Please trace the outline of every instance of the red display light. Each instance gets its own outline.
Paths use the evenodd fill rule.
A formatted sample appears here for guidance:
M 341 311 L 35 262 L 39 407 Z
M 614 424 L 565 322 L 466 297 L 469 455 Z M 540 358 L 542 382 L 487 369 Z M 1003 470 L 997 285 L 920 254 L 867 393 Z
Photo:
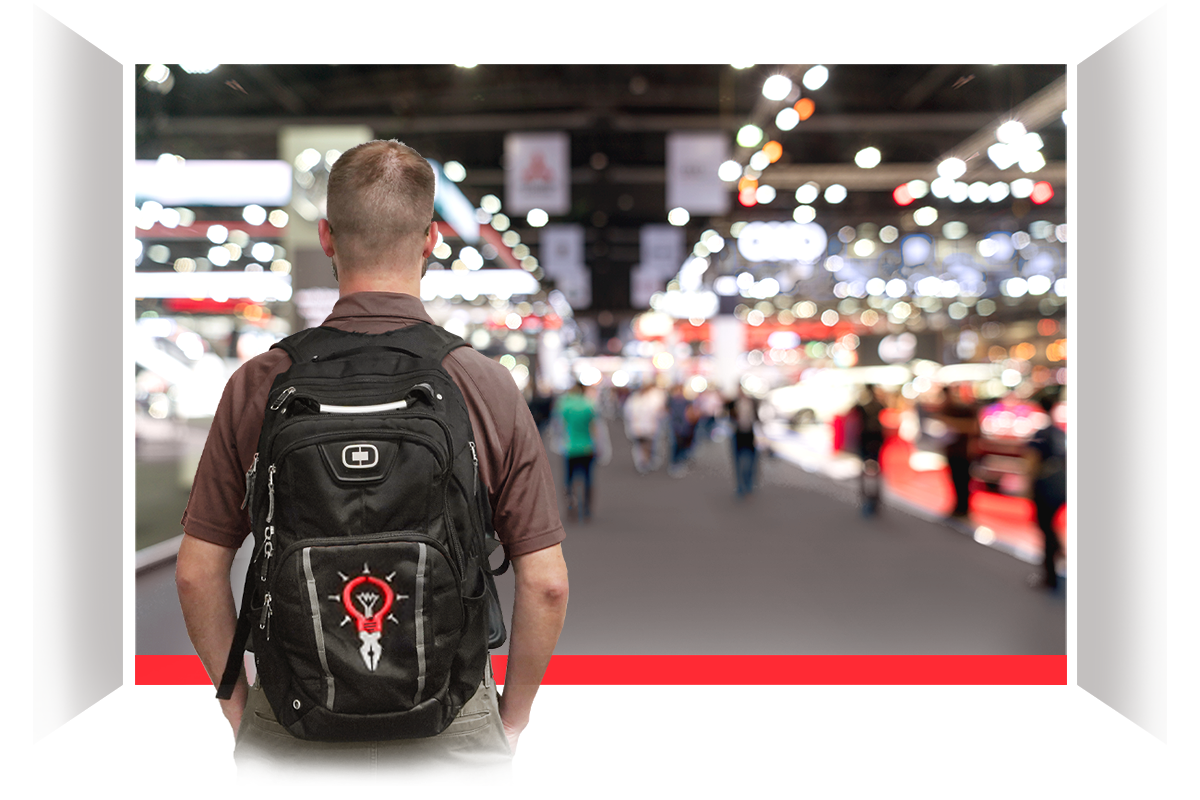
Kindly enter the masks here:
M 900 184 L 893 192 L 893 198 L 898 205 L 902 206 L 906 206 L 914 202 L 914 198 L 906 184 Z
M 1050 183 L 1043 181 L 1039 181 L 1034 186 L 1029 199 L 1035 204 L 1043 204 L 1049 201 L 1054 195 L 1054 191 Z
M 757 204 L 756 193 L 756 188 L 748 187 L 740 191 L 738 197 L 739 203 L 745 207 L 751 207 Z

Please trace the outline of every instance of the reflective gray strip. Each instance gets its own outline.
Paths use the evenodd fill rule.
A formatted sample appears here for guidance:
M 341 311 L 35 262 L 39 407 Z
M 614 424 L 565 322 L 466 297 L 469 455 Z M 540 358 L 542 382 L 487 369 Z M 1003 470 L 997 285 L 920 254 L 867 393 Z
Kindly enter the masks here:
M 334 702 L 334 680 L 327 662 L 317 589 L 311 566 L 310 547 L 304 547 L 303 552 L 303 565 L 312 612 L 311 616 L 313 624 L 316 644 L 320 663 L 326 677 L 327 690 L 326 707 L 332 710 Z
M 414 612 L 415 616 L 415 633 L 418 670 L 417 688 L 414 700 L 414 705 L 419 703 L 425 686 L 426 674 L 425 649 L 423 618 L 423 589 L 425 578 L 425 569 L 427 553 L 427 545 L 423 543 L 418 543 L 419 551 L 416 579 L 415 604 Z
M 338 413 L 343 414 L 366 413 L 370 413 L 393 410 L 401 410 L 406 408 L 408 404 L 407 399 L 383 404 L 356 406 L 348 406 L 320 404 L 319 409 L 321 413 Z

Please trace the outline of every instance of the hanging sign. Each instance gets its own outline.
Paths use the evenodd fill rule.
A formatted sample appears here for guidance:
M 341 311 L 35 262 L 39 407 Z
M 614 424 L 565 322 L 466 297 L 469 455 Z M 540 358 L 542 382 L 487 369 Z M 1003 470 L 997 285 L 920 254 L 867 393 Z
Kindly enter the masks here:
M 570 164 L 569 135 L 564 132 L 541 132 L 537 133 L 509 133 L 505 139 L 505 182 L 506 192 L 505 209 L 510 214 L 524 214 L 537 207 L 552 215 L 566 214 L 570 208 Z

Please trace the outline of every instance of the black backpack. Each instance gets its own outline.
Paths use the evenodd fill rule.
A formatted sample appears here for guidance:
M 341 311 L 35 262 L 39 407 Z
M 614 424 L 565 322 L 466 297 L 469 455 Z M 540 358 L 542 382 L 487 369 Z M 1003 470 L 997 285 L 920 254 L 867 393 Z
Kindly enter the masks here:
M 492 532 L 490 506 L 478 472 L 478 454 L 461 390 L 440 365 L 444 355 L 466 342 L 432 324 L 420 323 L 383 334 L 359 334 L 323 327 L 304 330 L 275 344 L 289 354 L 293 364 L 274 380 L 253 465 L 246 474 L 246 496 L 255 543 L 234 640 L 217 696 L 227 700 L 237 680 L 249 633 L 261 687 L 279 722 L 298 738 L 323 741 L 375 741 L 433 736 L 445 729 L 484 679 L 489 649 L 504 643 L 505 632 L 492 576 L 503 572 L 508 562 L 493 572 L 487 559 L 498 544 Z

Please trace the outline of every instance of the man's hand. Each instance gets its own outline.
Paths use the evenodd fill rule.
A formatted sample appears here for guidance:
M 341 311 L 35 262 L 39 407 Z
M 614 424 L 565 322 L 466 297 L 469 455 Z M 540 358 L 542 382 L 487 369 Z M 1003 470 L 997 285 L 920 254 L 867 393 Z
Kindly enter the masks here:
M 220 682 L 236 626 L 236 615 L 229 572 L 237 549 L 217 545 L 185 534 L 177 558 L 176 581 L 181 607 L 189 637 L 215 686 Z M 244 711 L 249 688 L 243 675 L 239 679 L 231 698 L 221 702 L 222 711 L 236 734 Z
M 512 563 L 515 575 L 515 595 L 504 688 L 499 700 L 500 714 L 506 736 L 514 754 L 519 736 L 528 723 L 531 706 L 562 628 L 568 597 L 567 571 L 560 544 L 549 548 L 514 557 Z

